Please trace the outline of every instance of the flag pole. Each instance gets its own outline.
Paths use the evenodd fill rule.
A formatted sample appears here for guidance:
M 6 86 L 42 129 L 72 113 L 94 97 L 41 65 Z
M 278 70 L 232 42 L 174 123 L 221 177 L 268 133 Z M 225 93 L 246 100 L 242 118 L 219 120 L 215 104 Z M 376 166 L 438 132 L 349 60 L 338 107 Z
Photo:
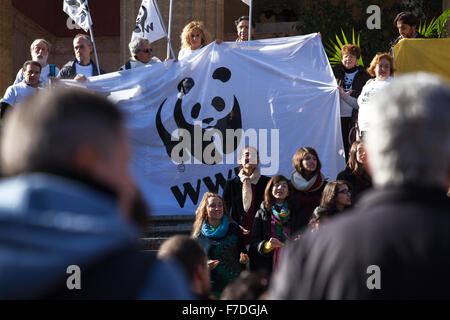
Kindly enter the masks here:
M 171 43 L 166 30 L 164 22 L 157 3 L 157 0 L 152 0 L 153 3 L 157 11 L 158 16 L 160 20 L 162 28 L 165 33 L 168 44 L 170 48 L 171 53 L 175 60 L 177 60 L 176 59 Z
M 249 5 L 249 30 L 248 41 L 252 40 L 251 39 L 252 22 L 252 0 L 249 0 L 250 4 Z
M 99 76 L 100 74 L 99 62 L 98 60 L 97 51 L 96 49 L 94 37 L 92 29 L 92 21 L 89 8 L 88 5 L 88 0 L 86 0 L 86 6 L 88 10 L 87 9 L 88 14 L 89 24 L 90 25 L 89 27 L 91 38 L 93 44 L 95 59 L 96 59 L 96 63 L 98 74 Z
M 169 11 L 169 20 L 168 25 L 169 23 L 168 30 L 168 38 L 170 41 L 171 37 L 171 30 L 172 20 L 173 4 L 173 0 L 170 0 Z M 171 57 L 170 56 L 170 51 L 169 42 L 168 40 L 167 51 L 167 58 Z

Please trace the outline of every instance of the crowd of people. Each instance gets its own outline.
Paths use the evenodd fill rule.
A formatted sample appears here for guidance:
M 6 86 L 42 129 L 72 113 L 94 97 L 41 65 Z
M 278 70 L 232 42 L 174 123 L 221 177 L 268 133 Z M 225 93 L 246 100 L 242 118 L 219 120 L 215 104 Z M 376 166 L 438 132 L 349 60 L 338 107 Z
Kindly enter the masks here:
M 306 299 L 411 298 L 448 297 L 449 275 L 450 198 L 445 194 L 450 187 L 450 88 L 443 80 L 427 74 L 407 75 L 393 81 L 394 63 L 391 53 L 376 54 L 366 71 L 358 63 L 361 51 L 357 45 L 343 45 L 341 63 L 333 68 L 340 95 L 341 129 L 347 163 L 346 168 L 330 181 L 322 173 L 320 156 L 314 148 L 302 145 L 292 156 L 292 172 L 289 177 L 278 174 L 270 178 L 260 174 L 258 149 L 247 145 L 238 156 L 239 173 L 227 181 L 222 195 L 210 192 L 204 194 L 196 211 L 191 236 L 176 235 L 162 244 L 156 258 L 140 250 L 136 242 L 147 222 L 149 210 L 128 171 L 129 149 L 123 116 L 114 104 L 92 93 L 71 89 L 35 92 L 39 85 L 46 85 L 55 78 L 86 81 L 89 77 L 104 73 L 91 59 L 92 45 L 88 36 L 80 34 L 73 39 L 75 58 L 60 69 L 46 62 L 51 46 L 45 39 L 37 39 L 31 45 L 32 60 L 26 61 L 17 74 L 16 83 L 7 89 L 1 105 L 1 117 L 5 118 L 0 139 L 0 167 L 3 178 L 0 182 L 0 242 L 8 244 L 8 250 L 0 250 L 0 299 L 40 298 L 185 299 Z M 201 21 L 192 21 L 183 29 L 178 60 L 209 44 L 209 36 Z M 153 56 L 151 43 L 146 38 L 137 38 L 129 43 L 130 59 L 119 70 L 125 70 L 162 62 Z M 400 13 L 394 21 L 401 38 L 418 38 L 417 21 L 411 13 Z M 83 291 L 71 290 L 65 285 L 67 260 L 83 269 Z M 368 289 L 366 268 L 375 264 L 382 268 L 383 287 L 379 290 Z M 248 41 L 249 17 L 236 19 L 237 41 Z M 44 253 L 39 257 L 34 250 Z

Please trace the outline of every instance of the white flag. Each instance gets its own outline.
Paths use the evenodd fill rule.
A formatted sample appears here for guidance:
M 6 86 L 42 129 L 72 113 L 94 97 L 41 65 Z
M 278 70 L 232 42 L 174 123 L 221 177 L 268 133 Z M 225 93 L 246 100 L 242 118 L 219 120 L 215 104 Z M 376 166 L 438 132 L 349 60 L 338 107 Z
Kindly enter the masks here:
M 87 0 L 63 0 L 63 11 L 67 13 L 71 19 L 73 19 L 77 25 L 81 27 L 85 32 L 88 32 L 92 23 L 90 13 L 88 7 Z
M 242 0 L 242 2 L 243 2 L 249 6 L 250 6 L 251 0 Z
M 136 20 L 136 25 L 133 31 L 131 40 L 136 38 L 141 37 L 147 38 L 150 42 L 153 42 L 166 36 L 166 35 L 162 26 L 155 7 L 152 0 L 143 0 Z

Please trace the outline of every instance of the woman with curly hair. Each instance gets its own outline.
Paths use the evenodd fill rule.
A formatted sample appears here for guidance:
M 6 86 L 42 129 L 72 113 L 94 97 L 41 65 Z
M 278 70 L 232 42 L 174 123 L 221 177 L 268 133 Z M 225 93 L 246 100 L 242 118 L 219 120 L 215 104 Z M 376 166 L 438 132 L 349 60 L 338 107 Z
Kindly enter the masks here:
M 209 37 L 203 22 L 195 20 L 196 21 L 192 21 L 185 26 L 180 37 L 181 39 L 181 49 L 178 55 L 179 60 L 191 54 L 192 52 L 205 46 L 209 43 Z
M 361 193 L 366 190 L 372 187 L 372 181 L 370 176 L 365 167 L 366 158 L 366 154 L 365 149 L 363 142 L 360 140 L 354 142 L 351 147 L 350 152 L 350 157 L 347 163 L 345 170 L 341 172 L 337 176 L 337 180 L 344 180 L 348 182 L 352 192 L 353 204 L 359 199 Z
M 362 91 L 357 100 L 359 108 L 358 121 L 358 129 L 360 133 L 360 137 L 363 138 L 366 132 L 370 130 L 370 102 L 376 94 L 384 90 L 386 86 L 390 84 L 393 80 L 394 68 L 394 62 L 392 56 L 387 53 L 378 53 L 373 59 L 366 71 L 375 79 L 370 79 L 363 88 Z
M 361 50 L 357 45 L 351 44 L 347 44 L 342 47 L 341 54 L 341 63 L 335 65 L 332 69 L 337 81 L 340 95 L 341 130 L 344 146 L 345 158 L 348 162 L 350 145 L 354 140 L 351 130 L 355 125 L 358 114 L 359 107 L 357 103 L 357 99 L 366 83 L 371 77 L 362 66 L 358 65 L 358 60 L 361 55 Z
M 223 199 L 217 193 L 206 192 L 203 197 L 195 213 L 195 220 L 193 226 L 192 237 L 198 241 L 203 247 L 207 253 L 208 259 L 208 266 L 211 271 L 211 292 L 219 298 L 226 285 L 235 280 L 244 269 L 249 260 L 244 244 L 242 232 L 239 226 L 234 222 L 225 208 Z

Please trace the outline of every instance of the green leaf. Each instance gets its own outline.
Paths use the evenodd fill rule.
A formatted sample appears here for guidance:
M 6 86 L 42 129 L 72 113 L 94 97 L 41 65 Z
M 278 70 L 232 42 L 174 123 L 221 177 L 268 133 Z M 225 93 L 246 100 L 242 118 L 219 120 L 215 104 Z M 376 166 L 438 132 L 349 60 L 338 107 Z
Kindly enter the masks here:
M 360 46 L 360 39 L 361 31 L 359 31 L 355 42 L 355 31 L 352 27 L 352 42 L 349 42 L 347 37 L 344 32 L 341 27 L 342 41 L 338 34 L 335 34 L 335 42 L 333 39 L 329 39 L 324 46 L 331 66 L 341 62 L 341 53 L 343 45 L 348 44 L 355 44 Z M 358 64 L 364 67 L 364 64 L 361 55 L 358 61 Z

